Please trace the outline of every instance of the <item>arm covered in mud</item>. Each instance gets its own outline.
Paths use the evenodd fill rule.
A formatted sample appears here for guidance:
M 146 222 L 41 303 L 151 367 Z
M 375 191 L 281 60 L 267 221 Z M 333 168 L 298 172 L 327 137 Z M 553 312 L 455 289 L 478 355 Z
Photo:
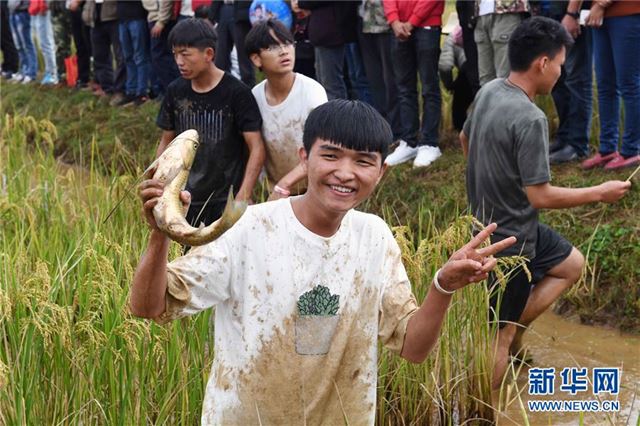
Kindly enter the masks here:
M 166 305 L 165 298 L 167 287 L 167 265 L 170 240 L 157 226 L 153 212 L 153 208 L 157 203 L 163 191 L 162 183 L 156 180 L 145 180 L 139 185 L 139 196 L 143 204 L 143 215 L 151 230 L 146 252 L 142 256 L 133 278 L 130 301 L 130 309 L 133 315 L 145 318 L 157 318 L 164 313 Z M 181 194 L 181 199 L 187 205 L 190 201 L 190 194 L 184 190 Z
M 493 223 L 480 232 L 468 243 L 453 254 L 437 274 L 437 278 L 441 291 L 433 283 L 427 295 L 420 308 L 414 312 L 407 325 L 401 356 L 409 361 L 417 363 L 423 362 L 436 343 L 452 296 L 448 293 L 464 287 L 471 283 L 476 283 L 487 279 L 489 272 L 496 266 L 497 260 L 492 256 L 517 242 L 514 236 L 480 249 L 480 247 L 498 227 Z

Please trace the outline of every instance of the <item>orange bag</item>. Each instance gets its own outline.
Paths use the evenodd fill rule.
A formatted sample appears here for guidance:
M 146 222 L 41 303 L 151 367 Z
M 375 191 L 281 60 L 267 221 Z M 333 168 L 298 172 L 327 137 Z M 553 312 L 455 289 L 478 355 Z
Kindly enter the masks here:
M 67 86 L 72 87 L 76 85 L 78 75 L 77 56 L 73 55 L 68 57 L 64 59 L 66 75 Z

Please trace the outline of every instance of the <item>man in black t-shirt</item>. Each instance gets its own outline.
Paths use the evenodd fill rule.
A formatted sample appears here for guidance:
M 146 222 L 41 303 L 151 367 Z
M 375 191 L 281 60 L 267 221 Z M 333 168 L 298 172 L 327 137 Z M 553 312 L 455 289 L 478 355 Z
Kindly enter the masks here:
M 157 124 L 163 131 L 156 156 L 160 155 L 175 136 L 188 129 L 195 129 L 199 134 L 200 143 L 185 189 L 191 193 L 191 203 L 186 219 L 192 226 L 197 226 L 203 221 L 206 226 L 221 216 L 229 189 L 233 188 L 237 200 L 250 200 L 257 179 L 265 159 L 265 150 L 260 131 L 262 122 L 258 106 L 249 88 L 235 78 L 216 67 L 214 63 L 216 37 L 214 29 L 206 20 L 191 18 L 179 22 L 169 34 L 168 42 L 172 49 L 181 77 L 169 85 L 157 118 Z

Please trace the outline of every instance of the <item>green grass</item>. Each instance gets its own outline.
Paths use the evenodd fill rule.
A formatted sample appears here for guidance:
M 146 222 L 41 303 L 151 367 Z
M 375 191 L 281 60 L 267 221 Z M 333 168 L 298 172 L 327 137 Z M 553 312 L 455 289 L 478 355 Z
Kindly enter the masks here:
M 159 134 L 153 123 L 157 105 L 150 103 L 139 109 L 113 109 L 86 93 L 2 85 L 2 132 L 0 136 L 0 319 L 0 424 L 143 424 L 197 424 L 214 347 L 208 332 L 208 312 L 163 328 L 131 317 L 126 306 L 133 270 L 142 251 L 147 233 L 135 194 L 130 194 L 106 225 L 101 220 L 152 158 Z M 413 366 L 382 350 L 380 357 L 379 406 L 378 423 L 455 424 L 457 419 L 492 418 L 490 387 L 490 326 L 486 323 L 487 291 L 479 284 L 457 294 L 449 312 L 438 347 L 423 366 Z M 413 170 L 406 166 L 392 168 L 364 209 L 382 215 L 391 226 L 404 225 L 396 231 L 414 291 L 421 301 L 435 270 L 468 236 L 468 220 L 465 216 L 464 161 L 451 133 L 445 132 L 443 158 L 427 169 Z M 640 304 L 637 286 L 640 251 L 637 215 L 640 199 L 635 189 L 622 203 L 606 208 L 595 206 L 546 213 L 543 218 L 588 254 L 589 266 L 582 281 L 558 304 L 562 310 L 576 312 L 586 321 L 611 322 L 637 332 Z M 600 172 L 584 173 L 569 165 L 553 171 L 555 183 L 576 186 L 601 182 L 610 176 Z

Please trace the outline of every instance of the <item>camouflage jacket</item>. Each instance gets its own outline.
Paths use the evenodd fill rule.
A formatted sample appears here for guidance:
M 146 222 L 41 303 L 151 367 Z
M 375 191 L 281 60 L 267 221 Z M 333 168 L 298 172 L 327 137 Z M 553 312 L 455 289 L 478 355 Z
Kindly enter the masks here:
M 531 8 L 529 0 L 494 0 L 495 5 L 494 12 L 495 14 L 514 13 L 518 13 L 531 12 Z M 480 0 L 475 0 L 475 13 L 478 17 L 478 11 Z
M 362 31 L 364 33 L 382 33 L 389 32 L 391 29 L 387 21 L 384 11 L 382 0 L 363 0 L 359 10 L 359 15 L 361 16 L 363 24 Z

